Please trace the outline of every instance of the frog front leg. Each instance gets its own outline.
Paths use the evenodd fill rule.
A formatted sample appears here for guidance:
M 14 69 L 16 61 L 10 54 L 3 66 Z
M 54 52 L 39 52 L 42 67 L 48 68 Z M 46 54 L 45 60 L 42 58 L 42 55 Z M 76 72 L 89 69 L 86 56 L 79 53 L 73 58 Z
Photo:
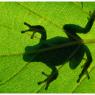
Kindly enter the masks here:
M 50 85 L 51 82 L 55 80 L 58 76 L 58 71 L 55 66 L 54 68 L 53 66 L 52 71 L 50 75 L 48 75 L 43 72 L 41 73 L 43 74 L 48 77 L 44 80 L 39 82 L 38 81 L 38 85 L 43 84 L 41 83 L 46 83 L 45 91 L 46 90 L 47 90 L 49 85 Z

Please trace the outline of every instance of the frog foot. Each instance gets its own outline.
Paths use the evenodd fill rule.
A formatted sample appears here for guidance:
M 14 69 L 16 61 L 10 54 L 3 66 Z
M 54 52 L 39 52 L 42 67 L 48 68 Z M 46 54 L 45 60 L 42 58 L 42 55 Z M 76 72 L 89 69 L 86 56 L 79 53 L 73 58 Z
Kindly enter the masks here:
M 95 9 L 92 13 L 92 11 L 89 11 L 89 17 L 87 18 L 88 20 L 92 18 L 93 19 L 95 19 Z
M 89 74 L 87 70 L 85 70 L 85 72 L 82 71 L 79 76 L 78 81 L 77 79 L 77 83 L 79 83 L 81 78 L 85 73 L 88 79 L 90 79 L 90 78 Z M 81 68 L 84 68 L 85 65 L 82 65 Z

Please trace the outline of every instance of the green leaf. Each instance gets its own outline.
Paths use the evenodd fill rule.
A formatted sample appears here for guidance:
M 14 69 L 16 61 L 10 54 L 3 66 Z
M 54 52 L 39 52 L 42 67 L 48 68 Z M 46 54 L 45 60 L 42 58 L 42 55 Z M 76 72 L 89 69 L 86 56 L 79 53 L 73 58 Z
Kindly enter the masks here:
M 21 31 L 29 28 L 23 24 L 26 22 L 32 25 L 39 25 L 43 26 L 46 30 L 47 34 L 47 40 L 53 38 L 57 36 L 63 37 L 67 37 L 62 27 L 66 24 L 73 24 L 78 25 L 84 28 L 87 22 L 87 17 L 89 17 L 89 11 L 93 11 L 95 8 L 95 3 L 93 2 L 94 3 L 83 2 L 83 8 L 81 3 L 79 2 L 51 2 L 6 2 L 8 3 L 3 2 L 1 3 L 0 4 L 0 55 L 0 92 L 15 92 L 42 93 L 79 93 L 83 92 L 90 93 L 94 93 L 95 91 L 95 87 L 94 83 L 95 79 L 94 74 L 95 76 L 95 65 L 94 67 L 95 59 L 95 50 L 94 45 L 95 43 L 87 43 L 85 42 L 87 47 L 88 47 L 92 56 L 93 60 L 88 70 L 89 72 L 90 77 L 89 81 L 86 75 L 84 75 L 79 83 L 76 82 L 82 69 L 81 67 L 85 62 L 85 58 L 86 58 L 85 54 L 84 56 L 81 63 L 75 69 L 71 69 L 69 65 L 69 60 L 63 65 L 57 66 L 58 70 L 58 77 L 52 82 L 50 84 L 47 90 L 45 90 L 46 83 L 40 85 L 36 84 L 40 81 L 42 81 L 47 77 L 43 75 L 42 74 L 43 71 L 48 74 L 50 74 L 52 70 L 43 62 L 26 62 L 23 58 L 25 52 L 25 48 L 28 46 L 35 46 L 39 43 L 40 39 L 40 35 L 36 33 L 36 37 L 34 39 L 30 39 L 32 33 L 28 34 L 30 33 L 21 34 Z M 95 39 L 94 37 L 95 33 L 95 25 L 94 23 L 89 33 L 85 34 L 77 34 L 85 41 L 88 39 Z M 37 47 L 34 47 L 34 50 L 37 50 Z M 31 59 L 35 58 L 35 56 L 32 58 Z M 55 60 L 56 62 L 56 57 Z M 50 63 L 53 64 L 55 63 Z

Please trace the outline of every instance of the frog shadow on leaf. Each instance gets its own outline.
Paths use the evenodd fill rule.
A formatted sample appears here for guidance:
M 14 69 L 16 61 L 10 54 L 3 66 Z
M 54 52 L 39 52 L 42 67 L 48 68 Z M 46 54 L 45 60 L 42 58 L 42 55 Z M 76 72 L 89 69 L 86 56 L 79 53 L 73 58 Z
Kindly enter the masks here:
M 53 38 L 47 40 L 47 36 L 46 31 L 44 27 L 40 25 L 31 26 L 31 25 L 25 22 L 24 23 L 25 25 L 29 27 L 29 29 L 21 32 L 24 33 L 29 31 L 33 32 L 33 35 L 30 37 L 33 38 L 36 32 L 40 33 L 41 34 L 41 38 L 39 43 L 36 45 L 32 46 L 26 46 L 24 55 L 23 56 L 24 61 L 29 62 L 42 62 L 42 63 L 47 65 L 52 71 L 50 75 L 49 75 L 44 72 L 41 73 L 46 76 L 48 77 L 44 80 L 40 82 L 38 82 L 38 84 L 42 84 L 42 83 L 46 82 L 46 86 L 45 89 L 48 89 L 49 84 L 53 81 L 58 77 L 58 68 L 57 70 L 56 66 L 63 65 L 68 62 L 70 68 L 73 69 L 77 68 L 77 67 L 81 62 L 83 58 L 84 54 L 86 54 L 87 59 L 85 61 L 84 65 L 81 67 L 83 68 L 80 74 L 79 73 L 79 77 L 77 81 L 78 83 L 82 77 L 86 72 L 88 76 L 88 78 L 90 78 L 88 74 L 87 70 L 90 65 L 92 61 L 92 57 L 90 52 L 87 46 L 83 43 L 79 44 L 69 45 L 65 47 L 65 46 L 59 48 L 48 50 L 48 48 L 57 47 L 55 46 L 61 45 L 66 43 L 67 44 L 71 43 L 75 41 L 84 41 L 75 33 L 82 33 L 84 34 L 89 33 L 94 21 L 94 16 L 93 16 L 95 13 L 93 12 L 86 25 L 85 28 L 80 27 L 79 25 L 71 24 L 65 24 L 63 27 L 64 32 L 65 32 L 68 37 L 69 38 L 57 36 Z M 40 53 L 39 50 L 42 50 Z M 47 48 L 47 50 L 43 50 Z M 34 52 L 35 51 L 37 52 Z

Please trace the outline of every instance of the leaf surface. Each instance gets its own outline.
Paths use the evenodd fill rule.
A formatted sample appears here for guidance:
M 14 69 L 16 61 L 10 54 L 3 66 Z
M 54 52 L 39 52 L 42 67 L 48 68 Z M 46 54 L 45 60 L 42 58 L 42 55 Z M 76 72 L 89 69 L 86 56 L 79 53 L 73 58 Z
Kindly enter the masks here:
M 39 43 L 40 39 L 40 34 L 36 34 L 37 38 L 31 39 L 30 40 L 31 35 L 27 33 L 25 34 L 21 34 L 21 31 L 28 28 L 24 25 L 24 22 L 27 22 L 32 25 L 41 25 L 45 27 L 47 34 L 47 39 L 50 39 L 56 37 L 56 36 L 67 37 L 63 29 L 62 30 L 63 25 L 68 24 L 74 24 L 79 25 L 83 27 L 85 27 L 85 26 L 87 22 L 87 17 L 89 17 L 89 11 L 91 11 L 95 9 L 95 3 L 88 3 L 84 2 L 83 5 L 83 9 L 81 3 L 73 2 L 51 2 L 53 3 L 47 2 L 18 2 L 9 2 L 5 3 L 3 2 L 1 3 L 0 4 L 0 33 L 0 92 L 10 92 L 39 93 L 79 93 L 83 92 L 90 93 L 94 93 L 95 91 L 95 84 L 94 86 L 95 80 L 95 76 L 94 78 L 95 72 L 95 64 L 94 66 L 95 60 L 95 43 L 90 44 L 86 44 L 90 51 L 92 56 L 93 60 L 89 69 L 90 77 L 92 77 L 88 80 L 86 75 L 85 74 L 79 84 L 76 82 L 81 71 L 81 67 L 85 61 L 83 59 L 76 69 L 71 69 L 68 62 L 64 65 L 63 65 L 61 69 L 58 70 L 59 72 L 57 79 L 52 82 L 49 87 L 48 90 L 45 90 L 45 84 L 40 85 L 36 84 L 40 81 L 44 80 L 47 77 L 43 75 L 42 76 L 41 72 L 44 71 L 48 74 L 52 73 L 51 72 L 51 69 L 42 62 L 25 62 L 23 59 L 23 55 L 25 51 L 25 47 L 28 46 L 33 46 Z M 94 23 L 89 33 L 84 35 L 85 34 L 78 34 L 81 38 L 85 40 L 88 39 L 95 39 L 95 25 Z

